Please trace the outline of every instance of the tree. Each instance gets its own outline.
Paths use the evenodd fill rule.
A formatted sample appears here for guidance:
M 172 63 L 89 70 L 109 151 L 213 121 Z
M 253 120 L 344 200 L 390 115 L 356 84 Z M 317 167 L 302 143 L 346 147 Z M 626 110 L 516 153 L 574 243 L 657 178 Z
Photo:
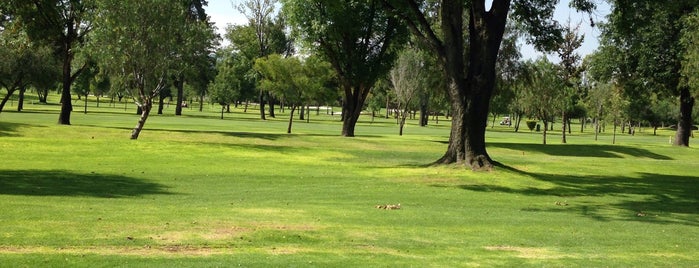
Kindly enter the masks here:
M 578 35 L 579 25 L 572 27 L 568 21 L 568 27 L 565 28 L 563 34 L 563 42 L 560 43 L 556 52 L 560 60 L 560 65 L 562 69 L 562 78 L 564 82 L 562 90 L 564 94 L 561 95 L 561 105 L 562 143 L 567 143 L 566 134 L 566 127 L 569 126 L 569 116 L 574 112 L 574 108 L 581 97 L 582 93 L 577 90 L 582 88 L 580 87 L 581 61 L 581 57 L 575 51 L 581 46 L 584 39 L 584 35 Z
M 102 0 L 98 2 L 99 8 L 99 13 L 95 18 L 96 28 L 91 43 L 90 49 L 97 56 L 105 70 L 118 81 L 117 85 L 127 88 L 141 110 L 141 116 L 136 126 L 131 133 L 131 139 L 137 139 L 149 115 L 153 105 L 153 98 L 159 96 L 160 92 L 166 85 L 169 75 L 180 66 L 181 58 L 175 56 L 189 54 L 190 42 L 198 42 L 197 38 L 203 35 L 208 29 L 209 25 L 200 22 L 197 27 L 193 27 L 192 23 L 187 23 L 187 10 L 175 0 L 163 0 L 124 2 L 115 0 Z
M 691 64 L 684 55 L 690 55 L 696 44 L 687 45 L 689 39 L 682 38 L 692 36 L 692 15 L 699 6 L 699 0 L 661 2 L 648 0 L 636 1 L 617 0 L 611 1 L 612 11 L 609 17 L 609 22 L 602 27 L 602 46 L 612 46 L 620 52 L 619 56 L 612 58 L 617 68 L 613 74 L 623 88 L 624 95 L 631 101 L 629 104 L 630 114 L 641 114 L 650 104 L 651 93 L 678 97 L 680 109 L 678 126 L 674 145 L 683 146 L 689 146 L 689 139 L 691 135 L 692 119 L 692 110 L 695 100 L 690 86 L 684 80 L 682 71 L 687 64 Z
M 536 60 L 533 64 L 532 82 L 530 87 L 524 89 L 525 95 L 523 102 L 525 103 L 525 110 L 528 114 L 537 118 L 543 121 L 543 144 L 547 144 L 547 135 L 549 123 L 552 122 L 556 114 L 560 111 L 563 106 L 561 99 L 566 97 L 565 90 L 565 82 L 561 76 L 559 66 L 552 63 L 544 57 Z
M 38 0 L 34 1 L 18 0 L 10 0 L 13 11 L 26 25 L 28 35 L 33 40 L 41 40 L 46 44 L 53 46 L 56 54 L 61 58 L 62 68 L 61 109 L 58 120 L 58 124 L 70 125 L 70 117 L 72 109 L 71 86 L 81 71 L 85 68 L 84 64 L 74 69 L 74 61 L 76 54 L 84 44 L 86 37 L 92 28 L 92 22 L 88 19 L 94 10 L 94 0 Z
M 422 70 L 424 67 L 424 62 L 422 62 L 418 54 L 418 52 L 413 49 L 409 48 L 403 51 L 398 58 L 393 68 L 389 73 L 389 76 L 393 86 L 392 87 L 398 102 L 399 118 L 399 135 L 402 135 L 407 115 L 415 105 L 415 99 L 421 90 L 421 80 L 423 79 Z
M 404 42 L 407 33 L 404 27 L 396 17 L 392 16 L 382 9 L 380 0 L 341 1 L 329 0 L 310 1 L 296 0 L 282 0 L 284 10 L 306 45 L 321 55 L 330 63 L 337 74 L 341 89 L 344 93 L 342 117 L 343 121 L 342 135 L 346 137 L 355 137 L 355 127 L 365 103 L 367 97 L 378 78 L 386 75 L 397 55 L 399 46 Z
M 382 0 L 387 8 L 403 19 L 413 34 L 438 57 L 449 84 L 448 88 L 452 109 L 452 126 L 447 152 L 435 163 L 464 163 L 474 170 L 491 169 L 494 162 L 486 151 L 485 135 L 490 101 L 495 83 L 495 66 L 508 15 L 520 22 L 523 29 L 530 36 L 529 40 L 541 51 L 551 51 L 562 40 L 560 27 L 551 20 L 556 1 L 537 0 L 501 1 L 492 1 L 490 8 L 486 8 L 486 0 L 443 0 L 438 3 L 441 20 L 440 24 L 431 24 L 429 18 L 434 12 L 427 13 L 425 1 L 413 0 Z M 594 3 L 586 0 L 575 0 L 570 3 L 576 8 L 589 11 L 594 9 Z
M 231 38 L 232 43 L 243 43 L 237 45 L 243 45 L 248 44 L 254 46 L 255 56 L 250 58 L 250 62 L 254 62 L 256 58 L 265 57 L 273 53 L 282 54 L 288 56 L 293 52 L 292 40 L 284 33 L 286 23 L 283 16 L 278 16 L 274 20 L 275 8 L 279 1 L 277 0 L 245 0 L 237 6 L 238 11 L 244 14 L 248 20 L 248 25 L 242 27 L 247 27 L 248 30 L 240 33 L 254 33 L 254 36 L 234 36 L 239 38 Z M 258 101 L 260 106 L 260 119 L 266 120 L 265 110 L 266 96 L 270 106 L 270 116 L 274 118 L 274 103 L 270 99 L 269 93 L 260 88 Z M 253 48 L 250 45 L 247 49 Z M 236 28 L 240 30 L 245 28 Z
M 208 84 L 214 77 L 215 60 L 210 56 L 214 53 L 214 49 L 218 44 L 218 40 L 220 37 L 216 35 L 213 28 L 213 24 L 209 22 L 208 16 L 205 12 L 204 7 L 208 4 L 206 0 L 181 0 L 181 4 L 187 10 L 185 23 L 184 27 L 191 28 L 190 34 L 200 34 L 196 37 L 190 36 L 179 36 L 183 40 L 188 39 L 181 45 L 186 45 L 190 48 L 182 51 L 186 54 L 176 55 L 174 56 L 180 59 L 178 68 L 173 68 L 172 82 L 177 91 L 176 93 L 177 99 L 175 111 L 175 115 L 181 115 L 184 98 L 184 85 L 187 83 L 194 86 L 200 94 L 200 110 L 202 109 L 201 104 Z M 202 31 L 202 27 L 207 30 Z
M 13 94 L 19 89 L 21 95 L 31 85 L 38 87 L 48 87 L 58 78 L 57 71 L 57 65 L 53 58 L 51 49 L 47 46 L 43 46 L 30 43 L 27 35 L 20 27 L 21 22 L 13 21 L 5 22 L 0 32 L 0 88 L 5 88 L 7 93 L 0 102 L 0 112 Z M 18 110 L 21 110 L 22 96 L 21 96 L 18 105 Z
M 283 58 L 277 54 L 273 54 L 265 58 L 259 58 L 255 64 L 255 69 L 262 74 L 261 86 L 268 89 L 271 93 L 281 99 L 287 104 L 291 106 L 291 109 L 287 133 L 291 133 L 294 114 L 295 110 L 309 100 L 316 94 L 322 91 L 326 84 L 331 79 L 332 75 L 329 71 L 330 67 L 327 63 L 321 61 L 314 57 L 307 58 L 304 62 L 295 57 Z
M 238 53 L 234 53 L 224 49 L 225 57 L 217 63 L 217 74 L 213 82 L 209 86 L 210 96 L 210 100 L 221 105 L 221 118 L 222 120 L 225 109 L 230 106 L 230 104 L 239 99 L 241 88 L 241 79 L 239 79 L 240 75 L 236 71 L 236 66 L 240 61 L 241 57 Z

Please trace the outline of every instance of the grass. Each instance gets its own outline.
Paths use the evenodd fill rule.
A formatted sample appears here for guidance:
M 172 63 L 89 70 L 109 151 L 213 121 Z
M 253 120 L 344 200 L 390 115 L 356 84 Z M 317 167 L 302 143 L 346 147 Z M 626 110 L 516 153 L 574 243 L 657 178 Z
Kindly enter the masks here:
M 287 121 L 283 113 L 268 121 L 257 120 L 257 111 L 236 111 L 220 120 L 217 107 L 206 107 L 204 112 L 185 110 L 185 116 L 151 116 L 138 141 L 127 139 L 138 117 L 128 108 L 90 105 L 87 115 L 76 105 L 71 127 L 56 125 L 58 105 L 29 104 L 23 113 L 3 111 L 0 115 L 0 148 L 3 158 L 0 170 L 0 267 L 152 267 L 156 266 L 335 267 L 444 267 L 499 266 L 624 267 L 635 266 L 696 267 L 699 259 L 699 178 L 696 172 L 698 149 L 673 147 L 668 144 L 669 131 L 617 136 L 617 145 L 611 145 L 611 134 L 605 133 L 595 142 L 591 133 L 572 133 L 567 144 L 559 144 L 556 133 L 551 134 L 548 145 L 540 145 L 541 133 L 519 132 L 500 126 L 488 130 L 489 153 L 506 166 L 491 172 L 475 173 L 458 166 L 427 167 L 445 151 L 449 131 L 445 121 L 423 128 L 410 124 L 401 138 L 393 120 L 378 119 L 372 124 L 366 116 L 357 128 L 357 138 L 342 138 L 337 116 L 311 114 L 311 123 L 295 122 L 292 135 L 285 134 Z M 377 210 L 376 205 L 401 203 L 401 210 Z

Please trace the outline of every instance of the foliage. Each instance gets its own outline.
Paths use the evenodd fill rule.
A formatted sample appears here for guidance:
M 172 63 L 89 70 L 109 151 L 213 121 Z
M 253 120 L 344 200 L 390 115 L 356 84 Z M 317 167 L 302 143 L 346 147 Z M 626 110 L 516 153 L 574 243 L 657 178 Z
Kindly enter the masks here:
M 31 43 L 25 32 L 21 27 L 21 22 L 13 21 L 9 21 L 0 32 L 0 88 L 4 88 L 7 92 L 0 104 L 0 113 L 5 104 L 15 91 L 20 90 L 26 90 L 29 86 L 42 87 L 50 87 L 58 77 L 58 65 L 49 47 Z
M 169 75 L 180 70 L 186 55 L 192 55 L 191 49 L 199 48 L 195 44 L 207 41 L 199 39 L 206 38 L 209 27 L 206 23 L 185 23 L 187 19 L 187 10 L 175 0 L 167 0 L 136 2 L 125 4 L 120 1 L 110 0 L 99 1 L 99 13 L 95 20 L 99 26 L 95 31 L 90 48 L 102 64 L 102 68 L 119 82 L 118 84 L 131 91 L 131 95 L 142 110 L 141 118 L 131 135 L 132 140 L 137 138 L 150 112 L 153 100 L 165 86 Z
M 283 10 L 289 17 L 289 21 L 294 27 L 295 33 L 302 39 L 303 43 L 330 63 L 337 74 L 341 87 L 344 92 L 343 109 L 343 126 L 342 135 L 351 137 L 355 135 L 354 129 L 368 95 L 377 80 L 388 72 L 397 56 L 398 49 L 406 39 L 407 31 L 397 18 L 388 14 L 382 7 L 381 0 L 339 1 L 330 0 L 314 1 L 292 0 L 283 0 Z
M 316 57 L 312 57 L 306 58 L 303 62 L 299 59 L 294 57 L 284 58 L 277 54 L 273 54 L 265 58 L 260 58 L 256 60 L 254 68 L 263 76 L 259 87 L 264 88 L 292 107 L 287 133 L 291 133 L 291 126 L 294 111 L 297 107 L 317 98 L 318 100 L 318 95 L 323 95 L 325 90 L 329 90 L 326 86 L 333 75 L 330 70 L 330 65 Z
M 51 46 L 55 54 L 61 59 L 62 67 L 61 112 L 58 119 L 58 124 L 70 125 L 70 115 L 72 110 L 71 85 L 86 65 L 86 62 L 80 62 L 76 61 L 88 36 L 92 29 L 93 23 L 90 19 L 95 11 L 95 0 L 39 0 L 35 1 L 15 0 L 9 0 L 9 12 L 22 22 L 31 41 L 46 45 Z

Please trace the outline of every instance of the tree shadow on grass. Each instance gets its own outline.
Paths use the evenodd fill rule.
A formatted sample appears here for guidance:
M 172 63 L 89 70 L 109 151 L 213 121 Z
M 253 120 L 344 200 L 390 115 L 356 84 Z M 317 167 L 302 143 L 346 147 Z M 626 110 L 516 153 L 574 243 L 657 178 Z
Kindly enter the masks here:
M 0 195 L 54 196 L 80 196 L 110 198 L 131 197 L 155 194 L 172 194 L 166 190 L 166 186 L 159 184 L 146 181 L 141 179 L 109 174 L 83 174 L 60 170 L 4 170 L 0 172 Z
M 35 126 L 33 125 L 18 123 L 4 122 L 0 122 L 0 137 L 15 137 L 19 136 L 17 133 L 19 128 L 24 127 Z
M 547 196 L 556 197 L 555 200 L 567 202 L 540 208 L 525 207 L 523 211 L 576 211 L 584 216 L 603 221 L 619 220 L 640 221 L 657 223 L 680 224 L 699 226 L 699 177 L 682 176 L 647 173 L 637 173 L 638 176 L 620 177 L 594 176 L 577 176 L 554 174 L 538 174 L 522 171 L 511 167 L 501 166 L 500 168 L 539 180 L 553 184 L 553 187 L 536 187 L 514 188 L 497 185 L 459 185 L 458 188 L 471 191 L 508 193 L 532 196 Z M 575 197 L 606 197 L 617 202 L 611 203 L 575 203 Z M 602 212 L 610 208 L 625 211 L 620 215 L 612 215 Z
M 550 144 L 546 145 L 540 144 L 510 143 L 488 143 L 488 146 L 530 152 L 538 152 L 554 156 L 594 157 L 611 158 L 621 158 L 625 155 L 634 157 L 647 158 L 659 160 L 672 160 L 672 158 L 667 156 L 658 154 L 644 149 L 619 145 L 587 145 L 565 144 Z

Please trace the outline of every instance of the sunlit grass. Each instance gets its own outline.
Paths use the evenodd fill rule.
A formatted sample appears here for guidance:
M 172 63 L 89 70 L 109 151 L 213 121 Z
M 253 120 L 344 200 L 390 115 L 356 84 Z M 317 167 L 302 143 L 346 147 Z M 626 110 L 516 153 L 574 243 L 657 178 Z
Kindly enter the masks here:
M 168 266 L 361 266 L 382 267 L 427 266 L 445 267 L 464 266 L 654 266 L 693 267 L 699 257 L 699 242 L 696 235 L 699 222 L 699 187 L 696 169 L 699 152 L 693 148 L 679 148 L 668 145 L 669 130 L 653 137 L 651 129 L 632 136 L 618 133 L 616 146 L 611 144 L 611 133 L 603 133 L 597 142 L 591 133 L 574 131 L 562 145 L 557 131 L 550 134 L 549 145 L 541 145 L 541 134 L 498 126 L 488 130 L 489 153 L 505 166 L 490 172 L 474 173 L 461 166 L 428 166 L 444 152 L 449 131 L 446 119 L 422 129 L 411 122 L 400 137 L 394 120 L 362 117 L 356 138 L 341 138 L 339 117 L 311 112 L 311 123 L 295 121 L 293 134 L 285 134 L 287 119 L 280 111 L 277 118 L 261 122 L 254 107 L 244 114 L 239 108 L 219 119 L 218 106 L 205 107 L 204 112 L 188 108 L 181 117 L 173 116 L 172 105 L 163 116 L 152 115 L 138 140 L 127 139 L 138 117 L 128 108 L 90 105 L 87 115 L 74 111 L 71 126 L 57 126 L 57 105 L 29 105 L 24 113 L 4 112 L 0 114 L 0 151 L 4 157 L 0 169 L 0 266 Z M 400 203 L 401 210 L 378 210 L 375 205 Z

